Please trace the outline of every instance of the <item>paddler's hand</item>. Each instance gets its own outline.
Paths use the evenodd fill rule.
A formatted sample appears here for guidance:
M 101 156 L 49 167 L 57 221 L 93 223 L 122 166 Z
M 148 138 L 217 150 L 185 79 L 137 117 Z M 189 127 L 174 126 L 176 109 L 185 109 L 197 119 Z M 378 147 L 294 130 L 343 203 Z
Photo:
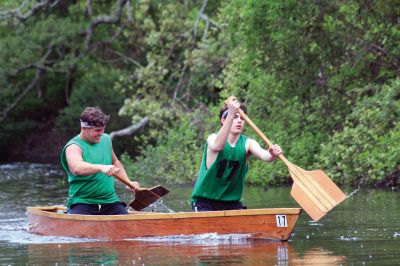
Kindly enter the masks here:
M 275 144 L 271 146 L 268 150 L 271 155 L 274 161 L 275 160 L 280 156 L 278 155 L 281 155 L 283 153 L 282 150 L 280 146 L 276 144 Z
M 125 187 L 128 189 L 132 192 L 134 192 L 140 189 L 140 185 L 139 183 L 134 181 L 130 181 L 130 182 L 134 188 L 134 189 L 127 186 Z
M 239 110 L 240 106 L 240 102 L 238 100 L 235 96 L 230 96 L 224 103 L 228 110 L 228 115 L 231 115 L 232 117 L 233 118 Z
M 102 172 L 107 175 L 110 176 L 114 176 L 120 169 L 114 165 L 101 165 L 101 172 Z
M 237 101 L 237 98 L 234 96 L 232 95 L 227 98 L 229 99 L 226 99 L 224 103 L 225 107 L 228 107 L 228 104 L 233 101 Z

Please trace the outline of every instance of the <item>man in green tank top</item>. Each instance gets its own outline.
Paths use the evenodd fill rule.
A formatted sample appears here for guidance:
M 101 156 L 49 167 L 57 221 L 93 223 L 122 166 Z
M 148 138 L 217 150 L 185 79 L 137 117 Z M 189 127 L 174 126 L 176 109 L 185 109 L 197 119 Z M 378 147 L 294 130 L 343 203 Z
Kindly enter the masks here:
M 69 196 L 67 206 L 69 214 L 107 215 L 128 214 L 124 204 L 120 202 L 115 190 L 113 175 L 119 172 L 120 176 L 130 182 L 137 189 L 141 188 L 138 183 L 130 181 L 122 164 L 114 153 L 110 136 L 103 132 L 109 120 L 109 116 L 103 113 L 101 109 L 97 107 L 87 107 L 80 116 L 81 129 L 80 134 L 71 139 L 64 147 L 61 154 L 61 164 L 68 176 L 69 190 Z
M 238 112 L 239 108 L 247 113 L 246 105 L 240 104 L 236 97 L 230 96 L 225 105 L 220 111 L 220 122 L 222 125 L 218 133 L 214 133 L 209 136 L 205 145 L 198 177 L 192 193 L 192 209 L 195 211 L 211 211 L 224 210 L 243 209 L 247 208 L 240 201 L 243 193 L 245 177 L 248 170 L 248 165 L 247 161 L 249 156 L 253 155 L 257 158 L 266 162 L 270 162 L 275 161 L 282 152 L 281 147 L 275 144 L 267 150 L 263 149 L 256 141 L 241 134 L 245 123 L 244 118 L 240 116 Z

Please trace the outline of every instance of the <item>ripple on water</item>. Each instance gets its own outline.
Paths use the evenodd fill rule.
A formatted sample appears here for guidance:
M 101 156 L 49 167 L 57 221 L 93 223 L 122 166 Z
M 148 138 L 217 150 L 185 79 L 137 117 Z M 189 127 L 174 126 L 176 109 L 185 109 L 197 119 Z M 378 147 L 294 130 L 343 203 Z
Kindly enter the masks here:
M 360 239 L 359 237 L 345 236 L 340 236 L 340 238 L 336 238 L 339 240 L 344 241 L 359 241 Z
M 131 239 L 129 240 L 134 240 L 150 242 L 168 242 L 172 243 L 175 242 L 193 244 L 200 244 L 215 245 L 224 244 L 241 243 L 245 243 L 249 241 L 250 234 L 226 234 L 208 233 L 204 233 L 206 234 L 185 235 L 168 236 L 162 237 L 147 237 Z
M 60 167 L 54 165 L 46 164 L 42 164 L 26 163 L 20 162 L 22 163 L 2 164 L 0 166 L 0 181 L 4 181 L 15 180 L 23 179 L 31 177 L 36 177 L 40 176 L 45 177 L 57 177 L 64 176 L 64 173 Z
M 324 224 L 312 221 L 309 221 L 309 225 L 311 226 L 322 227 L 323 225 Z

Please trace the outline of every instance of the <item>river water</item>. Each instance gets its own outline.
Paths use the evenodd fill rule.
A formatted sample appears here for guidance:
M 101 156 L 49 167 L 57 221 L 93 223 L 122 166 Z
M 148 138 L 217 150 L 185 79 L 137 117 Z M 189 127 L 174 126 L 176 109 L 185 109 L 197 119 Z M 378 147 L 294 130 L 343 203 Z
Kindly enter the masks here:
M 0 165 L 0 265 L 400 265 L 400 195 L 398 191 L 384 191 L 361 189 L 357 190 L 351 189 L 345 191 L 350 197 L 318 222 L 314 222 L 303 212 L 300 217 L 291 239 L 287 242 L 271 241 L 256 241 L 246 240 L 243 236 L 207 234 L 192 236 L 181 236 L 130 241 L 106 242 L 83 239 L 37 236 L 26 232 L 27 219 L 25 210 L 27 206 L 66 204 L 67 190 L 64 174 L 57 166 L 21 163 Z M 277 207 L 297 207 L 296 203 L 290 196 L 290 188 L 272 188 L 267 191 L 254 187 L 247 187 L 243 199 L 248 208 Z M 154 208 L 178 211 L 190 211 L 189 198 L 191 187 L 178 187 L 162 184 L 172 191 Z M 132 196 L 122 185 L 117 184 L 118 193 L 123 201 L 129 201 Z

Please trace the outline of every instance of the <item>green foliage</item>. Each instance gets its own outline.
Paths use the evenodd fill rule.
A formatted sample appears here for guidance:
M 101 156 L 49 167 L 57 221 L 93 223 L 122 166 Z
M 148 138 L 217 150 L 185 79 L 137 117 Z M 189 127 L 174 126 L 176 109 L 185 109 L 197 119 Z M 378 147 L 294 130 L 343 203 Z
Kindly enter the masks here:
M 224 70 L 222 81 L 225 90 L 219 95 L 224 99 L 234 93 L 249 104 L 249 115 L 258 126 L 275 143 L 279 143 L 289 159 L 306 168 L 314 165 L 321 169 L 320 154 L 321 144 L 326 143 L 334 130 L 341 130 L 348 115 L 363 97 L 374 95 L 380 91 L 380 86 L 369 86 L 367 91 L 360 89 L 367 84 L 383 82 L 397 76 L 398 68 L 395 55 L 399 55 L 398 44 L 399 37 L 395 19 L 398 15 L 398 4 L 392 3 L 397 8 L 389 9 L 376 2 L 370 3 L 331 1 L 308 2 L 288 1 L 270 1 L 253 0 L 242 2 L 226 1 L 221 9 L 220 17 L 225 29 L 224 33 L 232 48 L 230 52 L 230 62 Z M 285 182 L 287 178 L 281 168 L 255 161 L 249 173 L 249 181 L 257 183 L 274 183 Z M 376 170 L 388 174 L 396 170 L 396 163 L 385 166 L 375 163 Z M 345 164 L 349 169 L 352 165 L 335 156 L 339 164 Z M 356 177 L 346 175 L 347 183 L 352 183 Z
M 154 101 L 171 106 L 179 109 L 179 105 L 189 108 L 200 99 L 207 101 L 217 99 L 217 94 L 213 87 L 216 79 L 225 62 L 221 60 L 226 54 L 223 43 L 218 40 L 217 28 L 212 25 L 207 30 L 209 39 L 200 40 L 200 33 L 204 33 L 204 22 L 196 24 L 198 7 L 200 2 L 193 2 L 181 3 L 177 2 L 153 5 L 148 2 L 138 3 L 138 11 L 134 13 L 137 25 L 132 33 L 127 33 L 128 42 L 136 41 L 137 26 L 142 32 L 140 43 L 145 56 L 141 57 L 141 66 L 135 69 L 133 73 L 121 79 L 115 88 L 131 94 L 139 100 L 150 95 Z M 150 16 L 143 16 L 143 12 L 150 13 Z M 194 36 L 193 31 L 199 32 Z
M 132 123 L 136 123 L 144 117 L 148 117 L 149 122 L 139 135 L 135 135 L 135 150 L 140 155 L 147 145 L 158 147 L 159 143 L 172 128 L 176 129 L 176 123 L 185 115 L 190 115 L 197 107 L 203 104 L 198 102 L 211 103 L 217 100 L 219 88 L 213 87 L 226 61 L 220 59 L 226 55 L 223 43 L 219 41 L 216 27 L 212 25 L 206 29 L 203 20 L 196 24 L 200 2 L 195 1 L 186 3 L 174 2 L 168 2 L 156 4 L 149 2 L 139 2 L 134 13 L 136 26 L 133 31 L 126 33 L 127 41 L 133 43 L 137 38 L 138 29 L 142 34 L 139 41 L 144 55 L 140 57 L 140 67 L 133 69 L 132 73 L 122 76 L 115 85 L 115 90 L 130 94 L 126 99 L 120 111 L 120 115 L 132 117 Z M 206 30 L 208 38 L 203 40 L 199 39 Z M 149 15 L 143 17 L 143 12 Z M 197 35 L 192 32 L 197 31 Z
M 65 89 L 64 73 L 69 65 L 74 62 L 70 57 L 66 57 L 67 51 L 75 51 L 79 46 L 72 41 L 80 29 L 79 16 L 75 17 L 61 16 L 54 14 L 42 15 L 46 13 L 45 9 L 41 9 L 36 14 L 29 17 L 23 22 L 10 15 L 8 17 L 5 9 L 1 16 L 0 35 L 2 40 L 0 44 L 0 84 L 1 88 L 0 107 L 0 115 L 5 119 L 0 125 L 1 131 L 8 132 L 6 128 L 15 128 L 11 136 L 5 136 L 4 143 L 14 141 L 18 143 L 24 143 L 27 139 L 27 132 L 30 138 L 42 134 L 44 130 L 50 130 L 59 109 L 65 105 Z M 3 6 L 15 10 L 22 5 L 18 9 L 21 14 L 28 14 L 34 3 L 17 1 L 13 5 Z M 39 78 L 35 80 L 40 72 Z
M 321 152 L 317 158 L 326 165 L 331 177 L 335 180 L 341 183 L 351 184 L 364 183 L 370 184 L 382 179 L 396 169 L 400 164 L 400 157 L 396 156 L 400 140 L 400 80 L 398 79 L 388 84 L 379 87 L 371 85 L 364 88 L 369 91 L 373 87 L 380 92 L 370 97 L 366 96 L 358 101 L 352 112 L 346 120 L 345 125 L 342 131 L 335 132 L 328 143 L 322 145 Z
M 57 128 L 61 133 L 71 135 L 79 132 L 80 127 L 79 122 L 79 117 L 85 107 L 90 106 L 99 106 L 103 111 L 111 116 L 110 123 L 108 126 L 107 131 L 111 131 L 117 129 L 121 122 L 125 121 L 126 124 L 129 125 L 129 119 L 123 119 L 119 116 L 117 107 L 121 106 L 124 100 L 124 94 L 112 90 L 114 84 L 123 73 L 123 71 L 103 66 L 99 64 L 89 62 L 86 64 L 82 64 L 80 70 L 84 74 L 75 81 L 75 87 L 70 97 L 70 105 L 62 110 L 56 121 Z
M 119 114 L 127 117 L 131 117 L 132 124 L 138 123 L 143 117 L 147 117 L 149 121 L 145 128 L 142 130 L 142 134 L 133 136 L 136 143 L 135 149 L 139 154 L 148 145 L 156 145 L 158 139 L 164 135 L 179 119 L 179 115 L 176 110 L 162 104 L 151 96 L 140 99 L 136 99 L 134 96 L 132 99 L 125 99 L 124 105 L 120 110 Z

